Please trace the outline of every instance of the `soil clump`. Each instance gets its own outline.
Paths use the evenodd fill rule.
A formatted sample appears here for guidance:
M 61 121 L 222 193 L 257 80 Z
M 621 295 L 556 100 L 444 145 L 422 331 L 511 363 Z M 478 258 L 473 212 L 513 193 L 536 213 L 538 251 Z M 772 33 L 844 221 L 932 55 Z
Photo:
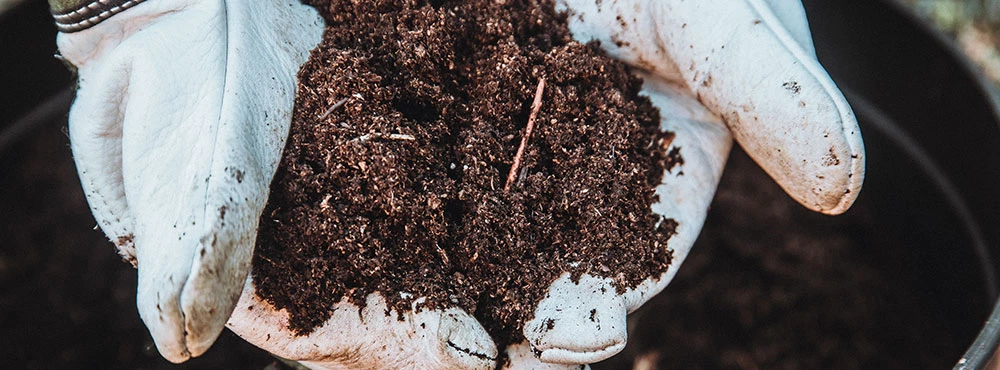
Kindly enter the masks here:
M 521 328 L 551 283 L 563 272 L 612 278 L 620 291 L 664 272 L 671 265 L 672 251 L 667 245 L 677 223 L 650 212 L 663 173 L 682 161 L 678 152 L 664 153 L 674 135 L 659 131 L 659 112 L 639 93 L 641 81 L 594 45 L 572 41 L 564 15 L 555 12 L 552 0 L 463 1 L 382 0 L 378 1 L 316 0 L 311 2 L 328 22 L 323 41 L 299 73 L 300 83 L 290 135 L 260 226 L 253 269 L 258 295 L 291 314 L 290 328 L 304 335 L 329 318 L 335 304 L 345 297 L 362 306 L 367 295 L 379 291 L 397 312 L 409 311 L 413 297 L 427 297 L 425 308 L 460 307 L 477 317 L 501 347 L 522 340 Z M 530 138 L 523 134 L 538 90 L 542 101 Z M 527 142 L 508 192 L 504 189 L 521 141 Z

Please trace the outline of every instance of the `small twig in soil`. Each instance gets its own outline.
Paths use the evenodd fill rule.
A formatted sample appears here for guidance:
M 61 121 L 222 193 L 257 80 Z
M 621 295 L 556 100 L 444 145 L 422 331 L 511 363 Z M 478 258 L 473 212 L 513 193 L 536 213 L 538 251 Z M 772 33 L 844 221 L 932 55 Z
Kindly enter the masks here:
M 518 174 L 518 170 L 520 166 L 522 157 L 528 141 L 533 131 L 535 121 L 541 106 L 541 101 L 545 85 L 545 79 L 541 78 L 538 83 L 527 125 L 514 159 L 504 187 L 504 193 L 508 193 Z
M 349 97 L 345 97 L 335 103 L 322 114 L 319 118 L 320 120 L 324 119 L 332 113 L 333 111 L 342 106 L 348 101 Z
M 322 200 L 320 204 L 320 208 L 321 210 L 325 210 L 329 208 L 329 201 L 332 197 L 332 194 L 327 194 Z
M 435 245 L 436 249 L 445 267 L 449 267 L 450 265 L 450 261 L 448 256 L 444 249 L 442 249 L 439 245 Z
M 371 140 L 383 139 L 390 140 L 396 140 L 413 141 L 417 139 L 414 136 L 406 134 L 393 134 L 373 133 L 365 134 L 356 138 L 352 139 L 351 142 L 363 142 Z

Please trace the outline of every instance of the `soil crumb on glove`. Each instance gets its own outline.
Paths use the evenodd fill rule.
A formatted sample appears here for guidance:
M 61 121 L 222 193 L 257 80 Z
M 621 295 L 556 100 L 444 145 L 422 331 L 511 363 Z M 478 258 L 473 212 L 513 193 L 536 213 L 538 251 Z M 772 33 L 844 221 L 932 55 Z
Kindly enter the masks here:
M 659 132 L 659 112 L 639 92 L 642 81 L 630 75 L 626 66 L 605 56 L 598 46 L 572 41 L 563 14 L 555 13 L 552 0 L 464 1 L 378 0 L 313 0 L 329 24 L 323 41 L 299 73 L 300 84 L 289 138 L 261 221 L 253 267 L 256 292 L 278 308 L 290 311 L 292 329 L 304 335 L 329 318 L 336 303 L 346 296 L 361 306 L 369 293 L 380 292 L 398 312 L 408 311 L 414 297 L 429 297 L 423 308 L 462 307 L 477 318 L 501 347 L 522 339 L 521 330 L 552 281 L 564 271 L 613 278 L 620 291 L 666 271 L 673 257 L 668 242 L 677 224 L 650 212 L 663 173 L 682 161 L 678 152 L 664 153 L 673 134 Z M 502 191 L 526 125 L 537 85 L 543 77 L 546 81 L 540 111 L 510 192 Z

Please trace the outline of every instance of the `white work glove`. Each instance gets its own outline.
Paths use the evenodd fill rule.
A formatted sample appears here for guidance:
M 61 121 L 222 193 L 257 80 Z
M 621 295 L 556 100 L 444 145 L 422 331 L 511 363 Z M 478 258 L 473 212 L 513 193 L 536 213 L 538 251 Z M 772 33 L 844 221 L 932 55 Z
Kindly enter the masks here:
M 297 85 L 296 72 L 321 39 L 323 24 L 315 10 L 294 0 L 92 0 L 68 9 L 59 9 L 74 0 L 52 0 L 55 21 L 61 32 L 57 41 L 62 56 L 78 68 L 79 88 L 69 116 L 71 145 L 85 194 L 98 224 L 126 258 L 138 267 L 137 308 L 163 357 L 180 363 L 207 350 L 223 329 L 243 289 L 250 265 L 258 222 L 287 135 Z
M 845 99 L 817 61 L 804 11 L 799 0 L 732 0 L 710 1 L 661 0 L 609 1 L 589 0 L 557 0 L 560 8 L 569 12 L 570 29 L 579 41 L 600 40 L 604 49 L 612 56 L 634 67 L 645 78 L 644 91 L 661 111 L 661 128 L 677 133 L 670 147 L 679 149 L 684 161 L 680 168 L 666 173 L 656 192 L 660 201 L 652 206 L 655 213 L 679 222 L 669 245 L 674 250 L 672 266 L 663 274 L 649 279 L 619 296 L 611 279 L 585 275 L 575 284 L 566 273 L 553 283 L 546 298 L 537 307 L 534 318 L 524 326 L 525 343 L 508 348 L 512 369 L 562 368 L 601 361 L 621 351 L 627 342 L 626 316 L 662 290 L 675 275 L 699 233 L 731 147 L 731 137 L 793 198 L 811 210 L 833 215 L 844 212 L 856 199 L 864 176 L 864 150 L 857 122 Z
M 122 1 L 127 7 L 55 15 L 61 33 L 58 40 L 62 56 L 79 69 L 79 89 L 69 117 L 72 148 L 87 198 L 98 224 L 119 247 L 121 255 L 139 267 L 138 308 L 162 356 L 179 363 L 204 352 L 217 338 L 246 284 L 240 309 L 231 316 L 234 330 L 257 345 L 284 357 L 365 366 L 372 369 L 407 368 L 406 364 L 428 368 L 492 368 L 497 348 L 475 319 L 458 309 L 408 314 L 405 322 L 385 315 L 385 303 L 372 296 L 362 316 L 344 303 L 327 325 L 307 337 L 295 337 L 275 315 L 253 315 L 256 298 L 248 274 L 257 226 L 288 132 L 296 88 L 296 73 L 321 39 L 324 24 L 315 11 L 294 0 L 153 0 L 144 2 Z M 478 352 L 485 352 L 490 359 L 484 362 Z

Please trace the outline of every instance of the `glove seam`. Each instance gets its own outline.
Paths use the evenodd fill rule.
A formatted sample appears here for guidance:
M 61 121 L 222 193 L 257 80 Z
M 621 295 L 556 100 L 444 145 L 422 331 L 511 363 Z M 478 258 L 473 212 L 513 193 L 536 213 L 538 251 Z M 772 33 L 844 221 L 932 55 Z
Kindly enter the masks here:
M 146 1 L 147 0 L 93 0 L 74 9 L 61 13 L 53 13 L 53 17 L 55 21 L 57 29 L 61 32 L 66 33 L 71 33 L 85 30 L 115 15 Z

